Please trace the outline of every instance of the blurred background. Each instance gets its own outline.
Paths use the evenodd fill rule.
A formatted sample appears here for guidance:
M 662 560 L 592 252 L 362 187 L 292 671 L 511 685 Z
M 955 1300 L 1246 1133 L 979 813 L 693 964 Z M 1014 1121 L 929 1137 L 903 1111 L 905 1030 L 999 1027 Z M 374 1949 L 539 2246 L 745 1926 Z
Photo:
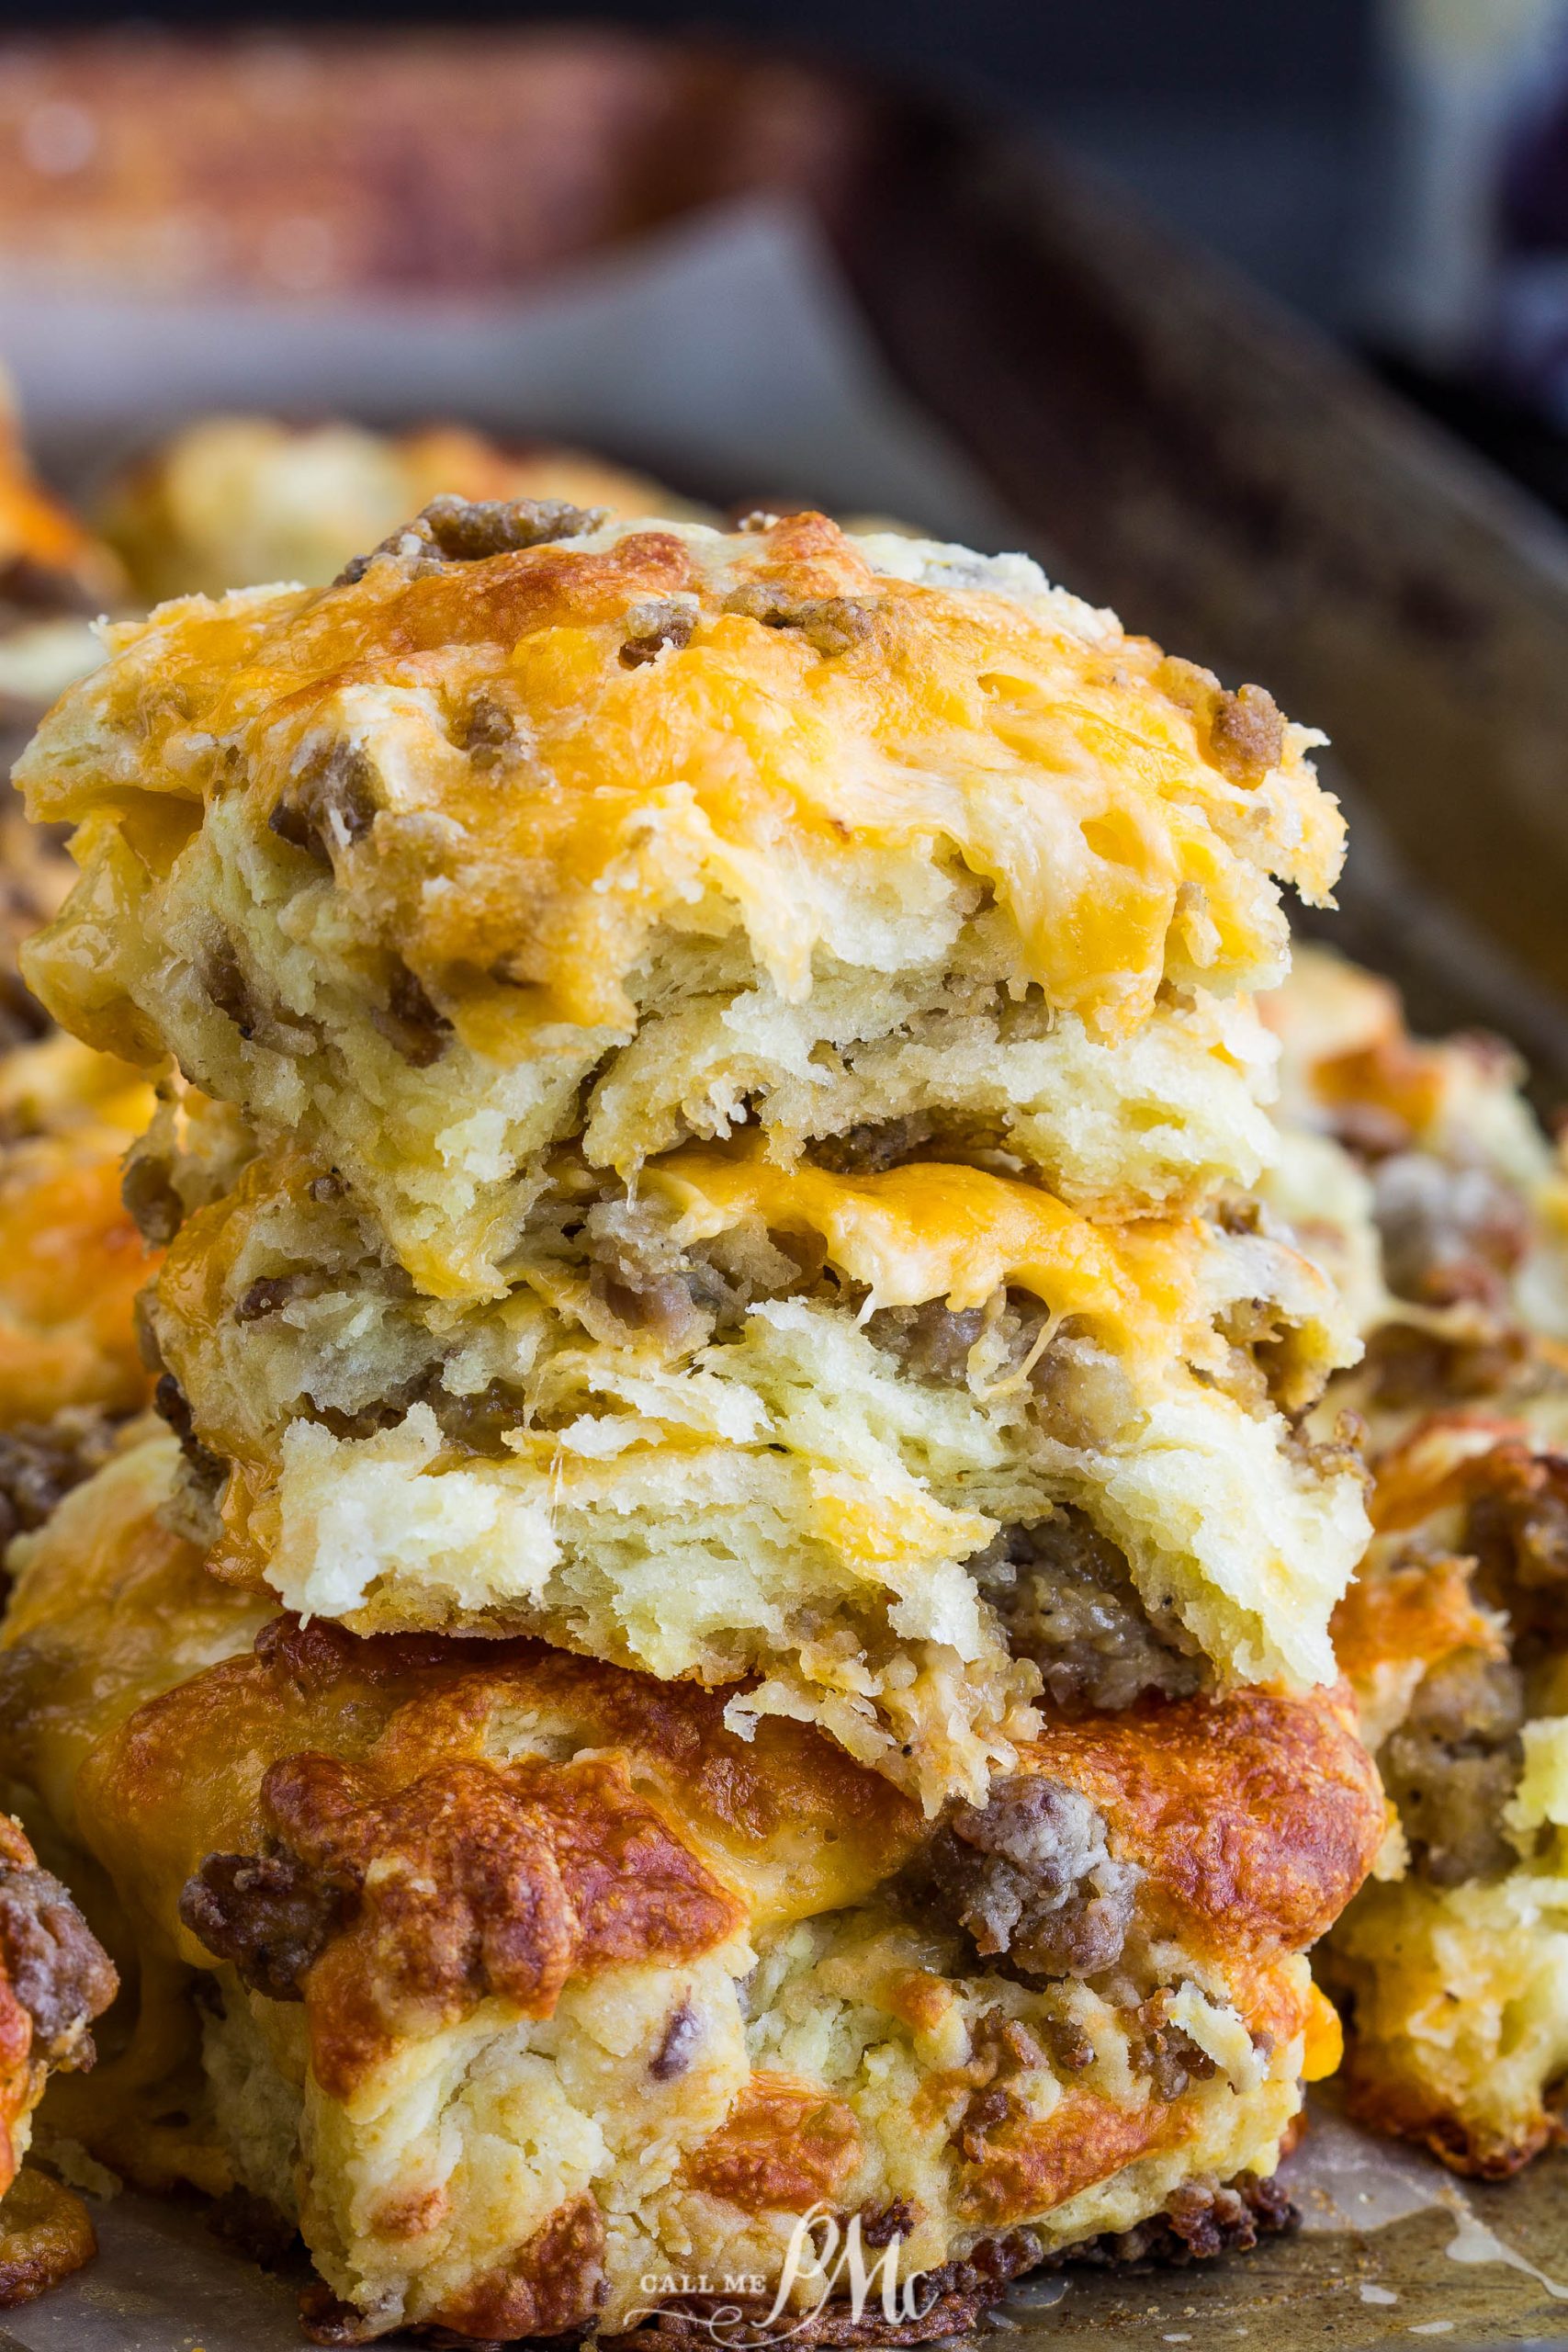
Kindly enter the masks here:
M 695 7 L 671 0 L 625 0 L 596 7 L 532 7 L 516 0 L 467 0 L 441 13 L 441 22 L 610 21 L 652 30 L 730 33 L 759 40 L 814 44 L 896 71 L 928 74 L 1022 110 L 1073 148 L 1122 176 L 1164 216 L 1225 252 L 1320 318 L 1344 316 L 1372 79 L 1374 0 L 1280 0 L 1262 9 L 1252 0 L 1099 0 L 1089 8 L 1044 0 L 713 0 Z M 202 28 L 427 21 L 427 0 L 340 0 L 325 9 L 307 0 L 176 0 L 148 10 L 106 7 L 100 0 L 15 0 L 0 9 L 0 22 L 21 33 L 116 25 L 130 18 Z M 1511 14 L 1505 0 L 1458 0 L 1460 14 Z
M 818 51 L 1006 107 L 1132 194 L 1154 215 L 1328 332 L 1361 348 L 1386 375 L 1559 505 L 1568 504 L 1568 8 L 1559 0 L 1097 0 L 1092 8 L 1035 0 L 609 0 L 598 6 L 468 0 L 434 17 L 427 0 L 172 0 L 147 10 L 87 0 L 6 0 L 0 28 L 17 39 L 133 27 L 266 35 L 294 27 L 620 25 L 657 33 L 727 36 Z M 32 131 L 37 168 L 63 180 L 81 165 L 82 126 L 56 120 Z

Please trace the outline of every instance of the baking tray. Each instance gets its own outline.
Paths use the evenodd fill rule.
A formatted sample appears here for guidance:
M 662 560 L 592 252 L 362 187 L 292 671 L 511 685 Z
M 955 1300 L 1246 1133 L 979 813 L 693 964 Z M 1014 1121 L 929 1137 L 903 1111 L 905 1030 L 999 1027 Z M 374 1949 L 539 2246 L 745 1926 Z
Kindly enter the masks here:
M 987 547 L 1027 546 L 1060 578 L 1229 677 L 1257 675 L 1334 739 L 1330 775 L 1352 804 L 1355 841 L 1337 935 L 1404 982 L 1425 1023 L 1489 1022 L 1528 1046 L 1547 1093 L 1568 1091 L 1568 536 L 1311 337 L 1017 133 L 938 99 L 793 56 L 547 29 L 520 35 L 201 41 L 152 34 L 0 46 L 0 350 L 17 372 L 47 465 L 77 489 L 158 429 L 219 404 L 400 423 L 459 413 L 501 433 L 573 436 L 719 503 L 810 498 L 840 512 L 893 514 Z M 1179 2272 L 1044 2278 L 1013 2293 L 995 2323 L 1022 2351 L 1100 2343 L 1380 2346 L 1432 2335 L 1456 2346 L 1568 2342 L 1568 2209 L 1556 2157 L 1507 2188 L 1461 2187 L 1424 2158 L 1374 2149 L 1326 2102 L 1292 2167 L 1307 2229 L 1242 2260 Z M 101 2209 L 102 2260 L 51 2298 L 0 2321 L 0 2346 L 39 2352 L 270 2352 L 294 2341 L 289 2293 L 213 2245 L 197 2210 L 122 2197 Z

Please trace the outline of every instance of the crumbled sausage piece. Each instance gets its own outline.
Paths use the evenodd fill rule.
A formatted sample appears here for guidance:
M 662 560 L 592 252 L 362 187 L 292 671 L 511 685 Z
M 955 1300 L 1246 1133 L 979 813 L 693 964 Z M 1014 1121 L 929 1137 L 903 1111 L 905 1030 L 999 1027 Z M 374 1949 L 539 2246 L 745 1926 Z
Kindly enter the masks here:
M 881 1172 L 918 1156 L 931 1141 L 937 1131 L 937 1121 L 929 1114 L 913 1114 L 882 1122 L 859 1124 L 839 1135 L 822 1139 L 813 1149 L 814 1162 L 834 1173 L 849 1176 Z
M 1368 1167 L 1410 1148 L 1413 1133 L 1409 1120 L 1384 1105 L 1373 1102 L 1350 1102 L 1340 1107 L 1332 1117 L 1331 1131 L 1336 1140 L 1353 1157 Z
M 1261 1203 L 1253 1195 L 1239 1195 L 1233 1193 L 1222 1197 L 1216 1205 L 1215 1219 L 1222 1230 L 1233 1236 L 1257 1235 L 1264 1230 L 1264 1215 Z
M 609 509 L 578 507 L 561 500 L 468 501 L 448 493 L 434 499 L 413 521 L 391 534 L 368 554 L 352 560 L 333 583 L 337 586 L 352 585 L 363 578 L 377 558 L 389 558 L 412 579 L 446 562 L 473 561 L 582 536 L 600 527 L 608 518 Z
M 1498 1396 L 1512 1387 L 1528 1367 L 1529 1351 L 1528 1339 L 1517 1329 L 1503 1329 L 1483 1338 L 1454 1338 L 1392 1323 L 1373 1331 L 1367 1342 L 1362 1366 L 1372 1403 L 1396 1412 L 1414 1407 L 1427 1409 Z
M 1091 1974 L 1115 1964 L 1130 1929 L 1140 1871 L 1109 1854 L 1104 1820 L 1082 1793 L 1043 1778 L 1020 1775 L 998 1779 L 984 1807 L 959 1805 L 931 1843 L 921 1875 L 985 1958 L 1005 1953 L 1021 1973 L 1044 1976 Z
M 302 1272 L 285 1275 L 257 1278 L 248 1285 L 233 1310 L 234 1320 L 242 1324 L 262 1319 L 275 1313 L 300 1293 L 310 1280 Z
M 750 582 L 732 591 L 724 602 L 726 611 L 745 616 L 773 628 L 798 630 L 822 658 L 830 658 L 849 651 L 870 637 L 874 628 L 872 614 L 864 604 L 844 597 L 806 598 L 794 595 L 774 582 Z
M 861 2233 L 862 2244 L 879 2250 L 890 2245 L 895 2238 L 905 2238 L 912 2233 L 918 2219 L 918 2211 L 910 2199 L 900 2198 L 877 2206 L 861 2209 Z
M 632 605 L 626 616 L 627 634 L 620 649 L 619 661 L 624 667 L 635 667 L 653 662 L 667 649 L 682 650 L 692 641 L 697 616 L 694 603 L 675 599 L 646 599 Z
M 649 2073 L 656 2080 L 666 2081 L 677 2078 L 688 2070 L 693 2057 L 702 2040 L 701 2023 L 688 2003 L 682 2002 L 671 2016 L 658 2050 L 649 2063 Z
M 54 2057 L 73 2054 L 78 2064 L 90 2064 L 90 2042 L 84 2052 L 77 2040 L 85 2025 L 107 2007 L 118 1986 L 116 1972 L 91 1933 L 68 1890 L 49 1872 L 35 1866 L 0 1867 L 0 1966 L 14 1995 L 31 2018 L 35 2041 L 40 2051 Z
M 1093 2064 L 1096 2055 L 1095 2044 L 1084 2029 L 1066 2018 L 1046 2021 L 1043 2029 L 1053 2062 L 1059 2070 L 1069 2073 L 1080 2072 Z
M 1044 2047 L 1030 2026 L 996 2009 L 982 2012 L 971 2029 L 970 2057 L 964 2073 L 973 2087 L 962 2113 L 955 2136 L 962 2154 L 972 2162 L 984 2164 L 987 2154 L 987 2141 L 1016 2114 L 1018 2103 L 1011 2086 L 1021 2078 L 1048 2071 L 1049 2063 Z
M 967 2339 L 1012 2278 L 1039 2267 L 1047 2254 L 1040 2233 L 1021 2228 L 978 2241 L 964 2257 L 919 2275 L 908 2282 L 919 2321 L 889 2323 L 873 2307 L 857 2322 L 843 2300 L 827 2301 L 813 2316 L 795 2318 L 787 2339 L 794 2352 L 845 2352 L 846 2347 L 916 2340 L 947 2346 Z M 650 2340 L 664 2352 L 710 2352 L 717 2323 L 734 2352 L 762 2352 L 778 2339 L 766 2298 L 691 2293 L 665 2302 L 657 2313 Z M 874 2245 L 863 2222 L 862 2245 Z
M 1331 1432 L 1325 1437 L 1313 1437 L 1303 1425 L 1290 1427 L 1282 1442 L 1288 1458 L 1314 1479 L 1324 1483 L 1342 1477 L 1354 1478 L 1369 1495 L 1374 1480 L 1368 1458 L 1369 1426 L 1362 1414 L 1344 1409 L 1337 1415 Z
M 357 842 L 369 831 L 378 810 L 377 770 L 367 752 L 355 744 L 341 741 L 315 754 L 276 803 L 267 822 L 272 832 L 324 863 L 331 863 L 332 853 Z
M 584 1234 L 592 1266 L 591 1293 L 626 1332 L 646 1331 L 671 1351 L 687 1351 L 704 1343 L 712 1328 L 712 1319 L 694 1295 L 701 1271 L 688 1261 L 668 1227 L 639 1204 L 615 1198 L 593 1205 L 585 1220 Z
M 77 615 L 90 616 L 102 611 L 103 597 L 64 568 L 23 552 L 0 562 L 0 604 L 31 616 Z
M 49 1015 L 17 975 L 0 971 L 0 1053 L 8 1053 L 48 1034 L 51 1024 Z
M 1269 694 L 1256 684 L 1244 684 L 1233 693 L 1220 693 L 1213 706 L 1210 720 L 1210 750 L 1215 763 L 1232 781 L 1245 786 L 1255 786 L 1280 762 L 1284 751 L 1285 719 Z
M 1051 1329 L 1043 1302 L 1011 1292 L 998 1335 L 1007 1344 L 1014 1367 L 1026 1374 L 1042 1430 L 1051 1439 L 1077 1449 L 1098 1450 L 1110 1431 L 1124 1427 L 1136 1408 L 1126 1367 L 1086 1330 L 1080 1319 L 1069 1317 Z
M 1182 2028 L 1170 2020 L 1172 1994 L 1163 1989 L 1140 2004 L 1135 2013 L 1138 2030 L 1130 2051 L 1130 2061 L 1135 2070 L 1147 2075 L 1157 2097 L 1172 2101 L 1184 2094 L 1191 2081 L 1209 2079 L 1216 2073 L 1216 2063 Z
M 497 1378 L 479 1391 L 456 1395 L 442 1385 L 438 1374 L 421 1381 L 418 1393 L 411 1401 L 427 1402 L 434 1410 L 444 1436 L 470 1453 L 496 1458 L 505 1458 L 504 1436 L 527 1419 L 527 1406 L 516 1388 Z M 398 1418 L 405 1408 L 400 1403 Z
M 1385 1279 L 1395 1295 L 1435 1307 L 1468 1303 L 1496 1308 L 1506 1301 L 1506 1278 L 1517 1268 L 1529 1246 L 1531 1227 L 1528 1206 L 1515 1188 L 1481 1166 L 1451 1167 L 1430 1154 L 1412 1151 L 1393 1154 L 1379 1162 L 1374 1172 L 1374 1211 L 1382 1242 Z
M 90 1408 L 73 1408 L 43 1423 L 21 1422 L 0 1433 L 0 1547 L 17 1533 L 39 1528 L 66 1493 L 90 1476 L 112 1453 L 119 1425 L 107 1415 Z
M 465 713 L 457 738 L 459 748 L 467 752 L 473 767 L 485 771 L 497 765 L 515 741 L 516 730 L 513 714 L 491 696 L 479 695 Z
M 430 1068 L 445 1053 L 452 1034 L 452 1023 L 434 1004 L 414 973 L 400 960 L 393 970 L 386 1006 L 371 1009 L 372 1024 L 412 1068 Z
M 1246 2172 L 1226 2187 L 1195 2181 L 1182 2184 L 1169 2196 L 1164 2211 L 1123 2233 L 1108 2233 L 1064 2250 L 1058 2260 L 1113 2268 L 1142 2265 L 1184 2267 L 1191 2262 L 1252 2249 L 1260 2237 L 1287 2233 L 1299 2226 L 1300 2213 L 1278 2178 L 1262 2179 Z
M 1522 1679 L 1514 1666 L 1468 1650 L 1441 1660 L 1424 1676 L 1403 1724 L 1385 1742 L 1378 1759 L 1384 1784 L 1398 1810 L 1416 1872 L 1433 1885 L 1450 1886 L 1500 1875 L 1517 1859 L 1501 1826 L 1501 1814 L 1517 1782 L 1523 1757 L 1519 1733 L 1525 1712 Z
M 1173 1616 L 1156 1623 L 1135 1589 L 1125 1557 L 1076 1506 L 1062 1506 L 1032 1527 L 1010 1529 L 967 1565 L 981 1592 L 1001 1616 L 1012 1654 L 1039 1665 L 1049 1702 L 1065 1713 L 1122 1711 L 1149 1690 L 1178 1699 L 1194 1694 L 1204 1680 L 1204 1662 Z
M 1174 2191 L 1167 2205 L 1174 2232 L 1193 2259 L 1209 2259 L 1225 2252 L 1246 2250 L 1260 2236 L 1280 2234 L 1298 2227 L 1301 2214 L 1279 2178 L 1261 2178 L 1249 2172 L 1240 2175 L 1234 2183 L 1211 2189 L 1193 2183 Z
M 1013 2102 L 1009 2091 L 1001 2086 L 992 2086 L 972 2096 L 966 2105 L 958 2138 L 962 2153 L 972 2162 L 984 2162 L 987 2138 L 1007 2121 L 1012 2111 Z
M 865 1322 L 866 1336 L 878 1347 L 898 1359 L 916 1378 L 961 1385 L 966 1381 L 970 1353 L 987 1328 L 984 1308 L 953 1310 L 939 1299 L 918 1306 L 877 1310 Z
M 1210 758 L 1233 782 L 1248 789 L 1257 786 L 1283 755 L 1286 724 L 1271 695 L 1261 687 L 1248 684 L 1227 693 L 1213 672 L 1179 657 L 1165 656 L 1156 671 L 1156 682 L 1173 700 L 1190 712 L 1201 730 L 1206 727 Z
M 1481 1598 L 1509 1615 L 1517 1653 L 1529 1658 L 1541 1643 L 1559 1644 L 1568 1635 L 1568 1455 L 1538 1453 L 1523 1443 L 1506 1442 L 1494 1447 L 1472 1471 L 1474 1487 L 1465 1526 L 1464 1547 L 1478 1559 L 1476 1588 Z
M 224 935 L 204 960 L 201 976 L 205 990 L 214 1006 L 235 1024 L 243 1038 L 249 1039 L 263 1018 L 231 941 Z
M 165 1248 L 175 1238 L 184 1221 L 185 1206 L 174 1183 L 169 1158 L 134 1145 L 126 1161 L 121 1185 L 121 1202 L 149 1248 Z
M 228 1477 L 228 1464 L 196 1436 L 190 1405 L 175 1375 L 165 1372 L 159 1377 L 153 1394 L 153 1408 L 177 1436 L 184 1463 L 197 1493 L 213 1501 L 222 1491 Z
M 373 2342 L 380 2330 L 360 2307 L 344 2302 L 323 2280 L 314 2279 L 300 2290 L 299 2301 L 299 2325 L 301 2337 L 312 2346 L 325 2347 L 361 2347 Z
M 271 1999 L 284 2001 L 302 1999 L 302 1978 L 344 1924 L 355 1891 L 353 1879 L 325 1872 L 291 1855 L 210 1854 L 183 1889 L 178 1908 L 182 1922 L 215 1957 L 233 1962 L 243 1984 Z
M 153 1396 L 153 1408 L 183 1443 L 194 1434 L 193 1416 L 188 1400 L 174 1374 L 164 1372 L 158 1380 Z
M 468 501 L 447 493 L 429 502 L 419 520 L 428 527 L 433 544 L 448 561 L 473 561 L 583 536 L 600 527 L 608 518 L 607 509 L 580 507 L 560 499 L 522 499 L 512 501 Z

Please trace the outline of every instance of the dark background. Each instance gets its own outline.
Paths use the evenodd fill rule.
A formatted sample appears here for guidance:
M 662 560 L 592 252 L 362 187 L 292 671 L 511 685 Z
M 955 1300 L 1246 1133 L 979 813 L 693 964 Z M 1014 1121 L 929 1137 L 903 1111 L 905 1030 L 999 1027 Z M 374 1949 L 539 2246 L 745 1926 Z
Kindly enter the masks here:
M 159 0 L 149 7 L 106 0 L 0 0 L 0 36 L 156 24 L 209 32 L 388 26 L 617 24 L 646 31 L 711 35 L 817 51 L 988 103 L 1035 127 L 1071 158 L 1123 188 L 1159 220 L 1345 344 L 1438 419 L 1568 517 L 1568 0 L 1562 0 L 1559 111 L 1543 179 L 1556 277 L 1548 386 L 1498 348 L 1484 313 L 1435 341 L 1412 324 L 1401 273 L 1428 269 L 1433 256 L 1399 243 L 1397 225 L 1410 183 L 1409 50 L 1396 65 L 1395 18 L 1411 19 L 1410 0 Z M 1427 141 L 1450 135 L 1440 111 L 1415 134 Z M 1467 0 L 1479 27 L 1489 24 L 1492 0 Z
M 1047 103 L 1055 93 L 1136 91 L 1174 99 L 1206 88 L 1290 100 L 1340 97 L 1356 85 L 1369 8 L 1362 0 L 1090 0 L 1069 6 L 1055 0 L 708 0 L 705 6 L 682 6 L 666 0 L 620 0 L 620 6 L 536 7 L 476 0 L 437 9 L 427 0 L 340 0 L 324 6 L 296 0 L 237 6 L 221 0 L 176 0 L 148 10 L 84 4 L 84 0 L 38 0 L 0 9 L 0 20 L 15 28 L 152 21 L 243 25 L 366 20 L 525 21 L 534 18 L 620 22 L 646 28 L 722 29 L 767 40 L 807 40 L 940 72 L 969 72 L 1020 98 Z
M 818 47 L 990 96 L 1040 121 L 1066 145 L 1134 187 L 1156 210 L 1324 322 L 1336 325 L 1348 316 L 1371 64 L 1373 0 L 709 0 L 702 7 L 644 0 L 596 6 L 506 5 L 506 0 L 333 0 L 325 7 L 302 0 L 178 0 L 143 10 L 85 0 L 0 0 L 0 28 L 45 31 L 148 21 L 215 28 L 325 23 L 614 21 L 653 29 L 705 30 Z

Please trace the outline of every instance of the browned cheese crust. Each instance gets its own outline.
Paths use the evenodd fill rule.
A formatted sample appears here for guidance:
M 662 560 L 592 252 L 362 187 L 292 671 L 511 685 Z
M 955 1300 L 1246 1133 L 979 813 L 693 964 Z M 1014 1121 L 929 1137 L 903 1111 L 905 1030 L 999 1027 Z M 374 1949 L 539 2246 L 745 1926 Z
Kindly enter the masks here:
M 204 1871 L 185 1908 L 215 1933 L 226 1902 L 231 1938 L 265 1917 L 265 1889 L 243 1887 L 230 1903 L 231 1873 L 208 1860 L 282 1848 L 307 1879 L 344 1896 L 288 1991 L 322 2011 L 321 2055 L 334 2069 L 360 2028 L 340 2032 L 358 1999 L 408 2000 L 412 2009 L 385 2036 L 412 2030 L 417 2003 L 475 2005 L 489 1991 L 486 1934 L 509 1995 L 536 2014 L 551 2010 L 567 1976 L 624 1959 L 694 1954 L 723 1941 L 741 1922 L 735 1894 L 688 1849 L 692 1839 L 750 1894 L 753 1914 L 863 1894 L 900 1865 L 920 1838 L 919 1815 L 889 1786 L 804 1727 L 770 1722 L 750 1744 L 723 1730 L 725 1693 L 651 1680 L 524 1642 L 480 1643 L 417 1636 L 354 1637 L 337 1627 L 279 1618 L 264 1627 L 254 1649 L 149 1702 L 88 1758 L 77 1798 L 96 1842 L 112 1843 L 115 1823 L 138 1823 L 139 1870 L 152 1914 L 171 1920 L 187 1879 Z M 570 1725 L 575 1741 L 616 1752 L 586 1764 L 497 1766 L 484 1758 L 491 1719 L 512 1709 Z M 356 1925 L 348 1922 L 373 1863 L 377 1892 Z M 355 1965 L 314 1963 L 330 1946 L 351 1945 Z M 398 1928 L 378 1915 L 403 1902 L 397 1882 L 414 1883 Z M 650 1782 L 648 1799 L 634 1795 L 627 1778 L 632 1758 Z M 468 1973 L 451 1976 L 456 1950 L 468 1953 Z M 222 1950 L 257 1975 L 264 1962 Z

